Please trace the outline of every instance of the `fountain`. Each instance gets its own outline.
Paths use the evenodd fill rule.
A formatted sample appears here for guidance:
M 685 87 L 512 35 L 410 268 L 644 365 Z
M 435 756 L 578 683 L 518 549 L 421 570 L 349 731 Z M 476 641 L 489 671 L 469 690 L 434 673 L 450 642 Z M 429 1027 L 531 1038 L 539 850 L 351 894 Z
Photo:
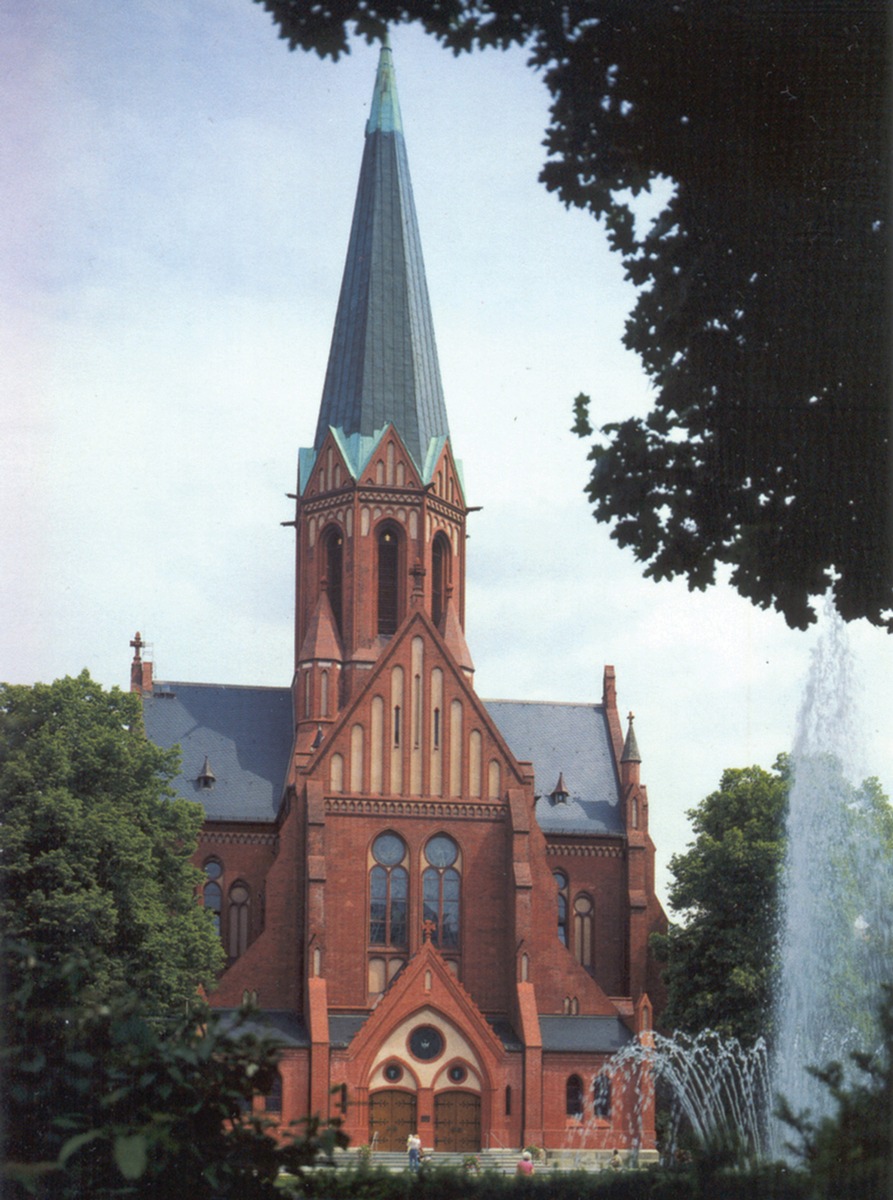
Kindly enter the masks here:
M 610 1061 L 610 1074 L 631 1080 L 645 1065 L 655 1087 L 671 1094 L 671 1109 L 663 1155 L 671 1158 L 684 1120 L 703 1147 L 733 1149 L 740 1162 L 783 1157 L 792 1131 L 772 1114 L 781 1095 L 796 1115 L 809 1110 L 813 1121 L 834 1110 L 831 1094 L 807 1069 L 834 1061 L 847 1064 L 852 1050 L 873 1050 L 881 1041 L 878 1020 L 881 984 L 893 980 L 893 817 L 872 780 L 857 788 L 858 723 L 855 713 L 852 661 L 843 623 L 828 602 L 796 725 L 787 826 L 787 847 L 780 891 L 779 973 L 771 1055 L 764 1040 L 749 1049 L 707 1030 L 696 1037 L 651 1035 L 644 1043 L 632 1043 Z M 576 1131 L 581 1146 L 588 1143 L 586 1127 Z
M 813 1121 L 832 1111 L 830 1093 L 806 1068 L 836 1061 L 846 1064 L 853 1049 L 872 1049 L 880 1040 L 877 1018 L 881 982 L 890 979 L 890 918 L 893 877 L 889 829 L 884 837 L 883 818 L 873 802 L 872 785 L 855 786 L 859 745 L 852 663 L 843 621 L 826 605 L 824 629 L 813 652 L 809 676 L 799 714 L 792 760 L 792 781 L 787 822 L 787 849 L 781 884 L 779 944 L 780 969 L 774 1028 L 773 1090 L 797 1113 L 809 1109 Z M 787 1130 L 783 1127 L 774 1130 L 773 1151 L 781 1153 Z

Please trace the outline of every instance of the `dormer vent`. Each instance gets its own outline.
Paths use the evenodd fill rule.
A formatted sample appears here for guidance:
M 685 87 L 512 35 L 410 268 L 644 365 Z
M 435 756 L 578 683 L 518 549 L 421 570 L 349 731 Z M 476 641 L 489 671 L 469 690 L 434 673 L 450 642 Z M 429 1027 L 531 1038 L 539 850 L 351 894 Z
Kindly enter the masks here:
M 197 777 L 196 781 L 200 788 L 204 790 L 210 790 L 216 784 L 216 777 L 210 765 L 209 757 L 206 754 L 201 771 Z
M 558 780 L 552 792 L 550 793 L 549 798 L 553 805 L 566 804 L 569 798 L 569 793 L 563 777 L 563 772 L 560 772 Z

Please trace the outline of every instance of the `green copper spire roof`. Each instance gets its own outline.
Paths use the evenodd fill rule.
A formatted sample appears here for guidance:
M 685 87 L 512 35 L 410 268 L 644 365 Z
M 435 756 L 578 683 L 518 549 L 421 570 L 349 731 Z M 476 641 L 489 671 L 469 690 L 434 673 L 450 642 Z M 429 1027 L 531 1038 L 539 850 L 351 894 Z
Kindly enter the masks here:
M 402 124 L 396 88 L 396 80 L 390 47 L 386 44 L 382 47 L 370 114 L 366 128 L 366 137 L 377 131 L 388 133 L 402 133 Z
M 449 436 L 424 268 L 390 48 L 385 45 L 381 52 L 369 118 L 354 214 L 314 446 L 317 452 L 330 426 L 344 439 L 356 434 L 375 439 L 392 422 L 422 471 L 431 439 Z

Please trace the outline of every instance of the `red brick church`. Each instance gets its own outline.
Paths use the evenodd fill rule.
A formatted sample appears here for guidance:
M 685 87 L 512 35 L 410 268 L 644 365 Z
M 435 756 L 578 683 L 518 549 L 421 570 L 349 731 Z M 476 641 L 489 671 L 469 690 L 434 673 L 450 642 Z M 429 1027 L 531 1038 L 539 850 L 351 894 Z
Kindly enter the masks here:
M 282 1039 L 281 1083 L 263 1103 L 285 1122 L 313 1112 L 341 1118 L 353 1142 L 400 1149 L 416 1127 L 426 1148 L 469 1151 L 534 1144 L 548 1148 L 654 1146 L 653 1104 L 631 1083 L 611 1075 L 609 1058 L 633 1039 L 647 1042 L 661 988 L 647 938 L 666 921 L 654 892 L 654 852 L 632 718 L 623 736 L 612 667 L 605 667 L 601 702 L 588 704 L 481 700 L 464 634 L 467 499 L 464 480 L 450 440 L 390 49 L 381 50 L 345 269 L 314 443 L 299 454 L 294 524 L 296 539 L 295 664 L 290 689 L 157 681 L 136 637 L 131 686 L 143 694 L 146 732 L 156 743 L 183 748 L 179 792 L 202 803 L 206 814 L 197 863 L 205 871 L 204 904 L 215 913 L 228 960 L 211 1004 L 231 1009 L 252 998 Z

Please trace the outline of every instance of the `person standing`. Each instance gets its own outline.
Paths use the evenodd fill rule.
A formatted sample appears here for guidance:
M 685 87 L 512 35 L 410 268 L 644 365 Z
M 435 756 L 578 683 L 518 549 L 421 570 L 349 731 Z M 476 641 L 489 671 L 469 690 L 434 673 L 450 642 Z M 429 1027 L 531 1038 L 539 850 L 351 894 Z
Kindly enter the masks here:
M 409 1168 L 411 1172 L 417 1172 L 420 1164 L 421 1140 L 417 1132 L 413 1132 L 408 1136 L 407 1143 L 407 1147 L 409 1163 Z

